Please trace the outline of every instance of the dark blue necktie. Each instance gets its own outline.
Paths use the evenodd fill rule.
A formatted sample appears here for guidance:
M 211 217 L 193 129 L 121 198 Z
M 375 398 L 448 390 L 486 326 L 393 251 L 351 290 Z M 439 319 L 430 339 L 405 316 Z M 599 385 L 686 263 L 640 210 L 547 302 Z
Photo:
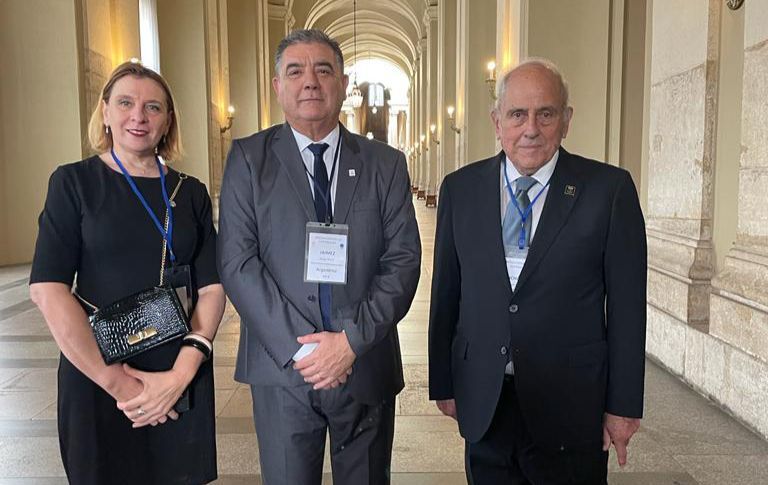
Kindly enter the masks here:
M 329 146 L 327 143 L 318 143 L 316 144 L 309 144 L 308 149 L 314 154 L 314 169 L 313 173 L 314 183 L 314 203 L 317 219 L 321 223 L 329 221 L 332 213 L 330 186 L 329 178 L 323 155 Z M 331 302 L 332 304 L 331 285 L 319 283 L 319 302 L 323 327 L 326 330 L 330 330 Z

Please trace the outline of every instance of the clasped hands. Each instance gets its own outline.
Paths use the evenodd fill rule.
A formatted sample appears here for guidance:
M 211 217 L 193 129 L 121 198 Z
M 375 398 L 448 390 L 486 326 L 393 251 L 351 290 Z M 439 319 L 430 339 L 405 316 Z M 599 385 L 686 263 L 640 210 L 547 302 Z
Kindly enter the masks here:
M 177 420 L 179 416 L 177 412 L 172 409 L 186 387 L 189 381 L 182 376 L 180 371 L 172 369 L 164 372 L 144 372 L 135 369 L 123 363 L 123 371 L 131 378 L 138 382 L 141 391 L 130 399 L 124 400 L 118 399 L 117 406 L 133 423 L 132 428 L 139 428 L 149 425 L 154 426 L 165 423 L 168 419 Z
M 317 343 L 317 347 L 307 356 L 294 363 L 293 368 L 299 372 L 304 378 L 305 382 L 312 384 L 314 390 L 335 388 L 345 383 L 352 370 L 352 365 L 356 358 L 347 338 L 345 332 L 329 332 L 325 331 L 297 337 L 297 341 L 301 344 Z

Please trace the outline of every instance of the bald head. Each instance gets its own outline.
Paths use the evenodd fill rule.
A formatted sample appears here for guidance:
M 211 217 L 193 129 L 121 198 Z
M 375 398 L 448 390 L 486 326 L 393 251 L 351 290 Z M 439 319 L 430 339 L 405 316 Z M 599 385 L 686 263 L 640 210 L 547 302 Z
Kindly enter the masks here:
M 497 97 L 494 108 L 496 110 L 500 109 L 502 100 L 505 96 L 510 82 L 517 76 L 531 73 L 533 71 L 537 71 L 555 83 L 559 96 L 562 101 L 561 107 L 564 109 L 569 106 L 569 92 L 567 83 L 558 68 L 553 62 L 543 58 L 531 58 L 522 62 L 504 74 L 497 85 Z

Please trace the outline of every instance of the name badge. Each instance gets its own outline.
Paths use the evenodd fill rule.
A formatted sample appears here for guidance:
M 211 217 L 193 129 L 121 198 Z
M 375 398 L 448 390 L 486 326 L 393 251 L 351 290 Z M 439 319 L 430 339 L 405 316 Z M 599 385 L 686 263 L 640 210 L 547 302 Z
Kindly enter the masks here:
M 511 287 L 514 291 L 515 288 L 524 265 L 528 254 L 528 248 L 520 249 L 516 246 L 505 246 L 505 255 L 507 271 L 510 281 Z
M 307 222 L 306 230 L 304 277 L 305 282 L 336 284 L 346 284 L 347 274 L 348 248 L 348 238 L 349 226 L 344 224 L 327 224 L 315 222 Z
M 175 264 L 164 269 L 164 283 L 174 288 L 181 304 L 188 318 L 191 317 L 193 296 L 192 291 L 192 283 L 190 265 L 183 265 Z

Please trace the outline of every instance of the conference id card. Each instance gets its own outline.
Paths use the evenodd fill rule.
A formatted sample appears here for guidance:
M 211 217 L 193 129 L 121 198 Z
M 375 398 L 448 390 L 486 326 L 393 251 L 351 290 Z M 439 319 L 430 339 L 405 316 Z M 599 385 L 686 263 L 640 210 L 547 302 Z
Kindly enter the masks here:
M 505 246 L 505 252 L 506 266 L 511 287 L 514 291 L 528 254 L 528 248 L 521 249 L 516 246 Z
M 306 226 L 304 281 L 307 282 L 333 284 L 346 284 L 348 256 L 348 240 L 349 226 L 344 224 L 329 224 L 314 222 L 308 222 Z
M 164 273 L 164 283 L 174 288 L 187 317 L 190 318 L 192 311 L 192 282 L 190 266 L 186 265 L 175 264 L 165 268 Z

